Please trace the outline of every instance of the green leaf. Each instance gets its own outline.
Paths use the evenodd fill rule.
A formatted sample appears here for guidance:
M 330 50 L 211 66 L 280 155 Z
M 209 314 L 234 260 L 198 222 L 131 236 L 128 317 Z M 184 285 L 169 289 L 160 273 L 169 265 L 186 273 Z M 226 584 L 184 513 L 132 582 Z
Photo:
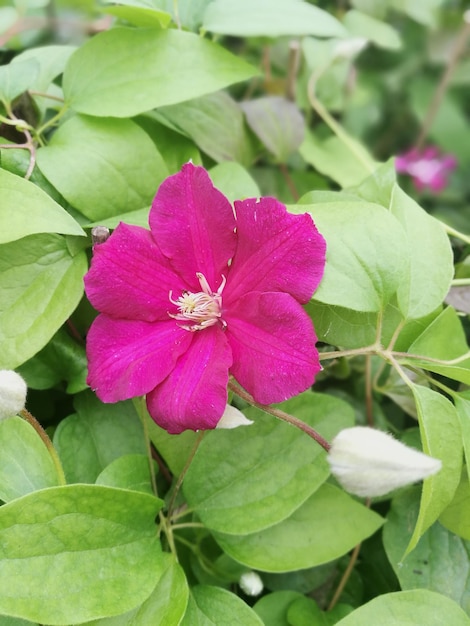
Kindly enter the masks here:
M 75 111 L 100 116 L 128 117 L 162 106 L 173 104 L 201 96 L 221 89 L 231 84 L 247 80 L 258 73 L 256 69 L 219 46 L 194 34 L 178 30 L 169 30 L 113 28 L 92 38 L 73 54 L 64 72 L 63 85 L 66 101 Z
M 409 259 L 410 267 L 408 274 L 404 276 L 398 291 L 398 297 L 400 309 L 408 319 L 421 317 L 433 311 L 441 304 L 449 290 L 453 274 L 453 255 L 451 246 L 448 238 L 441 223 L 424 211 L 421 207 L 396 185 L 393 190 L 390 208 L 392 213 L 402 225 L 406 233 L 408 250 L 406 255 Z
M 305 124 L 304 119 L 296 104 L 282 97 L 276 96 L 268 96 L 242 102 L 241 106 L 245 114 L 249 126 L 264 145 L 275 157 L 278 162 L 285 163 L 290 155 L 297 150 L 302 143 L 305 135 Z
M 266 36 L 273 37 L 297 35 L 316 35 L 322 37 L 344 36 L 346 32 L 340 23 L 331 15 L 325 11 L 300 0 L 258 0 L 254 2 L 250 0 L 215 0 L 208 5 L 204 15 L 203 30 L 221 34 L 244 37 L 255 36 Z
M 383 531 L 384 546 L 388 557 L 403 590 L 421 588 L 441 593 L 461 605 L 467 613 L 470 609 L 470 588 L 469 565 L 470 544 L 456 537 L 438 523 L 433 524 L 421 538 L 412 553 L 401 563 L 401 559 L 411 535 L 411 529 L 416 522 L 419 509 L 419 489 L 411 489 L 394 497 Z
M 363 201 L 339 201 L 307 205 L 303 204 L 289 207 L 295 214 L 307 211 L 311 214 L 320 233 L 325 237 L 327 244 L 326 266 L 324 276 L 319 288 L 315 293 L 314 298 L 323 303 L 364 312 L 374 312 L 382 310 L 403 280 L 406 272 L 406 260 L 405 239 L 403 230 L 397 220 L 381 206 Z
M 460 424 L 467 469 L 470 480 L 470 398 L 466 392 L 459 394 L 455 394 L 453 398 L 454 400 Z
M 34 623 L 28 620 L 24 620 L 12 617 L 4 616 L 0 616 L 0 626 L 40 626 L 36 622 Z
M 184 571 L 180 565 L 176 563 L 172 555 L 164 553 L 160 556 L 162 573 L 155 588 L 142 605 L 122 615 L 98 620 L 91 622 L 86 622 L 87 626 L 150 626 L 176 626 L 180 623 L 186 609 L 189 594 L 188 585 Z
M 38 187 L 32 183 L 3 169 L 0 169 L 0 193 L 2 200 L 0 207 L 0 244 L 11 242 L 36 233 L 55 233 L 75 235 L 86 235 L 81 227 L 65 210 Z
M 2 535 L 0 579 L 0 611 L 10 615 L 54 625 L 69 624 L 122 613 L 148 598 L 160 574 L 161 549 L 156 535 L 155 517 L 163 502 L 145 494 L 106 487 L 86 485 L 74 485 L 41 490 L 18 499 L 0 508 L 0 531 Z
M 329 469 L 323 449 L 303 432 L 256 409 L 251 408 L 244 411 L 248 418 L 254 420 L 254 425 L 233 430 L 218 430 L 207 433 L 200 446 L 185 477 L 183 489 L 189 505 L 209 528 L 222 532 L 237 535 L 251 533 L 269 527 L 286 518 L 302 504 L 328 477 Z M 327 438 L 334 436 L 340 429 L 353 424 L 353 412 L 347 404 L 331 396 L 316 394 L 308 391 L 280 405 L 282 409 L 309 424 Z
M 198 436 L 195 431 L 187 430 L 177 435 L 171 435 L 155 423 L 150 416 L 147 419 L 147 427 L 149 428 L 150 438 L 156 449 L 161 456 L 172 473 L 177 476 L 182 472 L 188 457 L 196 442 Z
M 412 551 L 425 531 L 434 523 L 451 501 L 459 483 L 462 464 L 462 444 L 458 417 L 454 405 L 441 394 L 421 385 L 413 385 L 412 388 L 417 407 L 421 438 L 423 446 L 423 452 L 435 458 L 441 459 L 443 466 L 439 473 L 424 480 L 420 508 L 416 525 L 404 556 Z
M 360 312 L 337 306 L 326 304 L 312 300 L 306 305 L 306 309 L 314 323 L 316 333 L 319 340 L 329 344 L 347 349 L 359 348 L 373 344 L 376 338 L 377 332 L 377 313 Z
M 155 7 L 150 7 L 148 2 L 141 2 L 134 0 L 120 0 L 118 6 L 102 7 L 101 9 L 104 13 L 108 13 L 126 21 L 134 25 L 142 27 L 158 27 L 165 28 L 170 24 L 172 17 L 170 13 L 160 10 Z M 111 0 L 104 0 L 109 3 Z
M 28 61 L 37 63 L 39 71 L 34 81 L 29 88 L 42 92 L 45 92 L 54 79 L 58 76 L 63 73 L 66 64 L 70 56 L 78 47 L 70 45 L 49 45 L 25 50 L 15 57 L 12 62 L 12 70 L 16 71 L 15 67 L 17 63 Z M 39 96 L 34 97 L 39 99 Z
M 87 361 L 84 345 L 79 343 L 62 327 L 52 338 L 42 350 L 18 368 L 18 372 L 24 377 L 29 387 L 35 389 L 48 389 L 66 381 L 66 392 L 72 394 L 77 393 L 86 389 Z
M 452 307 L 448 306 L 441 313 L 417 338 L 408 349 L 409 354 L 421 355 L 432 359 L 447 360 L 452 360 L 468 353 L 468 347 L 465 334 L 458 315 Z M 420 359 L 406 359 L 407 363 L 412 366 L 420 367 L 466 384 L 470 384 L 470 357 L 455 364 L 446 365 L 428 361 L 424 358 Z
M 0 67 L 0 102 L 9 103 L 32 86 L 39 73 L 39 65 L 36 59 L 32 58 L 21 62 L 11 63 Z
M 470 542 L 470 487 L 467 474 L 463 474 L 462 479 L 456 491 L 452 501 L 439 518 L 439 520 L 447 529 L 466 540 Z M 470 553 L 470 544 L 467 544 L 468 553 Z
M 0 358 L 0 368 L 13 369 L 30 358 L 45 345 L 75 309 L 83 293 L 83 276 L 87 269 L 87 258 L 83 251 L 71 257 L 66 239 L 58 235 L 39 234 L 26 237 L 18 241 L 0 245 L 0 343 L 2 347 Z
M 364 146 L 352 137 L 348 137 L 348 146 L 335 135 L 324 140 L 318 138 L 311 132 L 307 132 L 304 140 L 299 149 L 300 155 L 319 172 L 331 178 L 344 188 L 358 184 L 371 175 L 378 165 L 368 153 Z
M 311 567 L 325 563 L 342 556 L 367 537 L 373 534 L 382 525 L 383 520 L 380 516 L 356 501 L 342 490 L 326 482 L 301 506 L 288 517 L 276 525 L 256 533 L 245 535 L 214 533 L 214 537 L 224 551 L 236 560 L 254 569 L 271 572 L 284 572 Z
M 37 156 L 38 164 L 44 174 L 69 203 L 91 220 L 95 221 L 125 212 L 139 209 L 149 205 L 159 185 L 168 175 L 168 170 L 155 145 L 143 130 L 131 120 L 109 119 L 100 119 L 77 115 L 68 120 L 54 135 L 49 145 L 39 150 Z
M 392 50 L 396 50 L 402 47 L 401 40 L 397 30 L 385 22 L 374 18 L 369 15 L 353 9 L 347 12 L 343 19 L 344 25 L 350 33 L 356 37 L 361 37 L 373 42 L 379 47 Z
M 303 595 L 295 591 L 287 590 L 281 590 L 264 596 L 256 602 L 254 609 L 257 614 L 261 617 L 265 625 L 274 626 L 290 626 L 287 620 L 288 609 L 293 602 L 304 597 Z
M 382 626 L 421 626 L 442 626 L 448 624 L 454 626 L 470 626 L 470 620 L 465 613 L 456 603 L 442 595 L 428 590 L 412 590 L 381 595 L 362 606 L 349 615 L 337 622 L 336 626 L 364 626 L 368 624 L 376 624 Z
M 57 449 L 63 465 L 65 474 L 69 482 L 94 482 L 103 469 L 120 456 L 130 454 L 145 454 L 145 447 L 142 428 L 131 402 L 122 402 L 110 405 L 102 404 L 92 392 L 84 392 L 75 398 L 76 414 L 71 415 L 60 422 L 54 434 L 54 444 Z
M 51 487 L 59 485 L 59 480 L 55 466 L 45 444 L 31 425 L 21 418 L 16 416 L 0 421 L 0 448 L 2 452 L 0 456 L 0 500 L 7 502 L 43 488 Z
M 231 161 L 218 164 L 209 170 L 209 174 L 214 186 L 222 192 L 232 203 L 236 200 L 247 198 L 260 197 L 260 191 L 256 183 L 247 171 L 237 162 Z
M 127 489 L 152 494 L 153 492 L 150 477 L 149 460 L 147 456 L 142 454 L 134 454 L 132 455 L 124 455 L 117 458 L 104 468 L 104 469 L 98 476 L 96 480 L 96 484 Z
M 228 626 L 263 626 L 263 622 L 250 607 L 234 594 L 222 588 L 203 585 L 199 585 L 192 589 L 190 598 L 187 610 L 181 623 L 181 626 L 209 626 L 217 624 Z

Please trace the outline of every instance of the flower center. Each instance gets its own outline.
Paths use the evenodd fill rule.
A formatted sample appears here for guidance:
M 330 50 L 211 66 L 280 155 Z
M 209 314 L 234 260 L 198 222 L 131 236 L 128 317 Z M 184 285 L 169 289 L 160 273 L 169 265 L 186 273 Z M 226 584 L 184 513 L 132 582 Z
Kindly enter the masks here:
M 204 275 L 198 272 L 196 275 L 199 281 L 202 291 L 198 292 L 183 291 L 182 295 L 174 301 L 171 290 L 169 294 L 169 300 L 179 309 L 177 314 L 169 313 L 170 317 L 182 322 L 181 327 L 192 332 L 205 329 L 219 322 L 220 322 L 225 329 L 226 323 L 221 319 L 222 301 L 222 292 L 225 286 L 226 280 L 225 276 L 222 276 L 222 282 L 216 293 L 212 291 Z

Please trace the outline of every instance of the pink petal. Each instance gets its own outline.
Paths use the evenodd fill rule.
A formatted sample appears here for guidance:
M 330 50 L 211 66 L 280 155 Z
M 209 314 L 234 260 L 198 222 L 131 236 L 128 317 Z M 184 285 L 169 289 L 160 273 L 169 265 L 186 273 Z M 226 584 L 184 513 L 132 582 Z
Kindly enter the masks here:
M 288 213 L 285 206 L 273 198 L 262 198 L 235 202 L 237 221 L 238 245 L 224 293 L 224 300 L 227 304 L 252 291 L 280 291 L 288 293 L 301 302 L 308 302 L 321 280 L 324 270 L 326 243 L 316 228 L 310 215 L 293 215 Z
M 169 300 L 170 290 L 178 297 L 186 286 L 169 265 L 168 261 L 162 254 L 153 239 L 150 231 L 137 226 L 131 226 L 121 223 L 105 243 L 95 246 L 91 267 L 84 280 L 87 296 L 94 307 L 101 312 L 116 318 L 151 321 L 160 320 L 168 321 L 168 312 L 175 312 L 176 308 Z
M 178 357 L 187 350 L 192 340 L 192 334 L 178 326 L 174 320 L 152 323 L 141 321 L 116 320 L 104 315 L 99 315 L 92 324 L 87 337 L 87 354 L 89 362 L 89 370 L 87 382 L 103 402 L 113 402 L 142 395 L 149 392 L 171 372 Z
M 147 395 L 147 404 L 149 412 L 157 424 L 172 434 L 177 434 L 187 429 L 197 430 L 214 429 L 224 412 L 227 400 L 228 370 L 232 362 L 232 354 L 225 336 L 221 329 L 214 326 L 191 334 L 193 338 L 190 348 L 179 359 L 175 367 L 167 378 L 152 392 Z
M 200 286 L 195 272 L 203 273 L 214 292 L 222 281 L 222 275 L 227 275 L 229 259 L 234 255 L 236 244 L 235 219 L 231 205 L 222 193 L 214 188 L 207 173 L 203 168 L 187 163 L 180 172 L 166 179 L 161 185 L 153 202 L 149 218 L 150 227 L 154 237 L 163 253 L 171 262 L 176 271 L 186 280 L 192 291 L 200 291 Z
M 305 390 L 313 384 L 316 374 L 321 368 L 315 346 L 316 338 L 312 323 L 300 304 L 287 294 L 279 293 L 249 293 L 239 300 L 224 316 L 227 323 L 226 335 L 233 352 L 233 364 L 230 372 L 245 389 L 260 403 L 269 404 L 285 400 Z

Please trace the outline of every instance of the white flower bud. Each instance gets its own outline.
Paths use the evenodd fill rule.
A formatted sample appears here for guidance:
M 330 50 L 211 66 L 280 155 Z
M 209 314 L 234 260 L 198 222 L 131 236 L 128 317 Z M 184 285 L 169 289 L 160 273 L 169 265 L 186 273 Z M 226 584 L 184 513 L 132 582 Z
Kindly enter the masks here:
M 256 596 L 260 594 L 263 590 L 263 583 L 260 577 L 257 573 L 253 571 L 249 571 L 241 575 L 239 582 L 240 587 L 246 595 L 252 596 Z
M 441 461 L 426 455 L 401 443 L 388 434 L 372 428 L 364 427 L 353 427 L 342 431 L 333 439 L 328 456 L 331 472 L 347 492 L 363 497 L 371 497 L 384 495 L 395 489 L 425 478 L 438 472 L 442 465 Z
M 26 383 L 22 377 L 14 371 L 10 370 L 0 370 L 0 420 L 15 415 L 23 409 L 26 401 L 27 387 Z
M 333 51 L 334 58 L 351 59 L 361 52 L 368 44 L 368 40 L 364 38 L 358 37 L 349 39 L 341 40 L 337 43 Z
M 230 405 L 226 405 L 225 411 L 217 424 L 216 429 L 232 429 L 241 426 L 251 425 L 253 421 L 247 419 L 243 413 L 234 407 Z

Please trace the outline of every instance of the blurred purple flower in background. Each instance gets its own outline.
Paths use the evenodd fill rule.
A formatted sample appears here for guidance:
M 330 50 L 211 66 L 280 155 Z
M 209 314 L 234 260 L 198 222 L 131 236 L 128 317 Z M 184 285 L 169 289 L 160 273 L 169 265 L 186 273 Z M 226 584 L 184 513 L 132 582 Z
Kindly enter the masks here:
M 395 162 L 396 171 L 403 174 L 407 174 L 412 177 L 414 185 L 419 192 L 428 188 L 434 193 L 438 193 L 444 189 L 448 183 L 448 177 L 457 165 L 457 160 L 452 154 L 441 154 L 436 146 L 429 146 L 420 150 L 413 148 L 407 152 L 396 157 Z

